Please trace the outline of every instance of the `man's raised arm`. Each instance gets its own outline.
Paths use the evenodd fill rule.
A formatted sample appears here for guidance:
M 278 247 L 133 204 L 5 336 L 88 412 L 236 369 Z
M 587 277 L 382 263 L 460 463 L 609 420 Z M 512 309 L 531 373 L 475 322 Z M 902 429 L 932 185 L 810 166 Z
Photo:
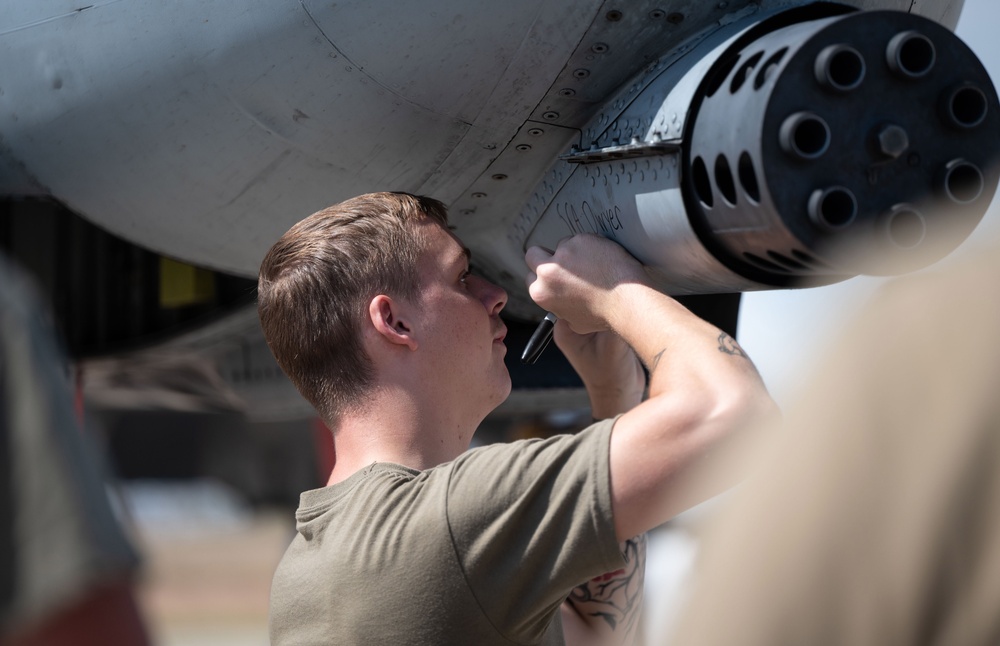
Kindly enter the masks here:
M 745 428 L 763 416 L 777 411 L 751 361 L 731 337 L 694 315 L 674 300 L 653 288 L 642 266 L 617 244 L 597 236 L 581 235 L 563 240 L 553 254 L 536 246 L 527 251 L 529 293 L 539 305 L 561 317 L 578 335 L 612 330 L 634 350 L 649 372 L 649 398 L 626 413 L 614 424 L 610 453 L 612 500 L 617 538 L 622 542 L 641 534 L 735 483 L 740 474 L 735 472 L 703 477 L 709 459 Z

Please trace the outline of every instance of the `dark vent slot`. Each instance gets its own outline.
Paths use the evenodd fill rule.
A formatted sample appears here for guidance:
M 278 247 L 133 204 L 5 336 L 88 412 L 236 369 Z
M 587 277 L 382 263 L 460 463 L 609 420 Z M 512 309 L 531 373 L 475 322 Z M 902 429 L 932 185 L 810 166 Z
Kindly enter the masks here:
M 756 265 L 769 271 L 788 274 L 789 273 L 787 269 L 772 262 L 748 252 L 743 254 L 747 260 Z

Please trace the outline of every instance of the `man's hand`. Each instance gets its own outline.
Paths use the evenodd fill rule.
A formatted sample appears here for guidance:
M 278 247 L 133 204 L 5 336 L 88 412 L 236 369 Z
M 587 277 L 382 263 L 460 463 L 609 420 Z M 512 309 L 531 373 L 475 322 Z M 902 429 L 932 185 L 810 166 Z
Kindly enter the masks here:
M 611 329 L 614 316 L 623 314 L 622 309 L 616 305 L 616 288 L 623 284 L 632 283 L 648 284 L 648 279 L 641 265 L 619 245 L 602 237 L 590 234 L 582 234 L 561 240 L 553 252 L 536 246 L 527 250 L 525 257 L 529 270 L 526 281 L 531 298 L 542 307 L 566 321 L 575 332 L 583 334 Z
M 555 327 L 554 338 L 557 345 L 580 376 L 587 390 L 590 399 L 593 417 L 597 419 L 609 418 L 632 409 L 641 402 L 646 384 L 645 373 L 637 356 L 623 339 L 611 331 L 576 334 L 564 320 L 559 320 Z

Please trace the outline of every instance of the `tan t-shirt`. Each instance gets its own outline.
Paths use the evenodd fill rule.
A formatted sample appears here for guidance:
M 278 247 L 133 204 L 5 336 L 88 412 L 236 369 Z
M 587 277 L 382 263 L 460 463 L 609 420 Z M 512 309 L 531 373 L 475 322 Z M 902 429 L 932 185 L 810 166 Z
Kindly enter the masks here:
M 312 644 L 476 645 L 505 644 L 563 644 L 559 607 L 571 589 L 590 578 L 625 565 L 614 533 L 609 478 L 609 441 L 613 421 L 607 419 L 575 435 L 489 446 L 469 451 L 452 462 L 421 472 L 394 464 L 376 463 L 333 486 L 302 493 L 297 514 L 297 533 L 278 567 L 272 584 L 270 628 L 272 644 L 304 646 Z

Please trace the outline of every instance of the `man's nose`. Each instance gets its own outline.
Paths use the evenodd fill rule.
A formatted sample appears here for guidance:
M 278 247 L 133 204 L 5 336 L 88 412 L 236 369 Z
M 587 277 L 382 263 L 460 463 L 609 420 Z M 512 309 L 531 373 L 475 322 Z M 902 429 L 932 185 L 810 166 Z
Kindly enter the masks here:
M 508 295 L 504 289 L 483 278 L 479 278 L 477 282 L 480 284 L 480 298 L 490 315 L 496 315 L 501 311 L 508 301 Z

